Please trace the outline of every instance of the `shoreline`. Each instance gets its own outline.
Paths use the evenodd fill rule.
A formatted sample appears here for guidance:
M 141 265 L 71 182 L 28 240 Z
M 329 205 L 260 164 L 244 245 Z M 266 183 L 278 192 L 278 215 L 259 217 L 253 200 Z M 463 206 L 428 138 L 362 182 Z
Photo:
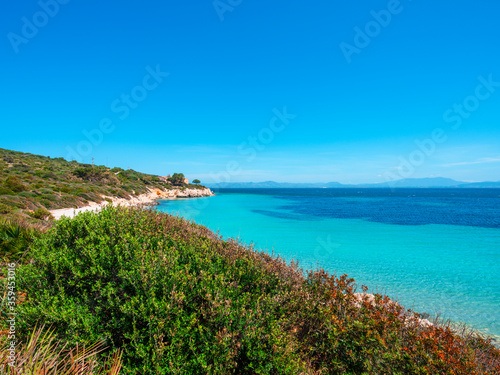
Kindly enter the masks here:
M 80 213 L 89 211 L 96 212 L 100 212 L 105 207 L 111 204 L 113 206 L 123 206 L 127 207 L 143 205 L 158 205 L 157 200 L 162 199 L 192 198 L 207 197 L 216 195 L 208 187 L 203 189 L 177 189 L 161 190 L 159 189 L 149 190 L 149 193 L 140 194 L 129 199 L 113 197 L 103 196 L 103 199 L 110 199 L 112 202 L 104 201 L 100 203 L 91 202 L 86 206 L 75 208 L 67 208 L 50 210 L 50 212 L 56 221 L 64 216 L 69 218 L 73 218 Z

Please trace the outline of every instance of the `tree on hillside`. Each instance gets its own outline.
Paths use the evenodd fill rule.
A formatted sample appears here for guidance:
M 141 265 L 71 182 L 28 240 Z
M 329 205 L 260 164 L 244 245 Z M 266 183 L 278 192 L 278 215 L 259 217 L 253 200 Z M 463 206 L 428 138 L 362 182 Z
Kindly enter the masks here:
M 185 178 L 183 173 L 175 173 L 167 180 L 169 181 L 173 184 L 171 185 L 179 186 L 184 184 L 184 180 Z
M 192 182 L 195 184 L 198 184 L 202 182 L 198 179 L 194 179 Z
M 97 167 L 93 167 L 90 165 L 87 166 L 82 168 L 77 168 L 73 171 L 73 175 L 82 179 L 82 180 L 92 182 L 99 181 L 105 178 L 105 176 L 106 168 Z

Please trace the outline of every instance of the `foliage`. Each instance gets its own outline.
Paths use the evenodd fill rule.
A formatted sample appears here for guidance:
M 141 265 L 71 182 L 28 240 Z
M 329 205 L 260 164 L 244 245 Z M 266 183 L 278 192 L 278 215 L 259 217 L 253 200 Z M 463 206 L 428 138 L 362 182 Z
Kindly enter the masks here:
M 19 193 L 27 189 L 26 188 L 25 186 L 18 177 L 14 176 L 8 176 L 4 183 L 5 187 L 15 193 Z
M 28 215 L 36 219 L 44 220 L 52 217 L 52 215 L 49 211 L 44 208 L 39 208 L 32 212 L 28 212 Z
M 180 186 L 184 185 L 184 181 L 185 177 L 183 173 L 175 173 L 170 177 L 169 176 L 168 181 L 172 183 L 172 185 L 176 186 Z
M 158 176 L 138 172 L 130 169 L 126 170 L 117 167 L 111 169 L 104 166 L 77 163 L 73 161 L 69 162 L 62 158 L 52 158 L 26 153 L 11 151 L 0 148 L 0 215 L 21 216 L 41 208 L 51 210 L 61 208 L 81 207 L 91 202 L 100 203 L 111 197 L 116 197 L 128 199 L 132 196 L 149 192 L 148 188 L 164 190 L 171 188 L 171 184 L 161 181 Z M 174 174 L 182 177 L 181 186 L 183 183 L 183 174 Z
M 103 361 L 98 358 L 100 353 L 105 349 L 101 341 L 95 344 L 81 345 L 71 349 L 64 344 L 58 341 L 53 331 L 43 327 L 34 329 L 29 339 L 26 343 L 19 343 L 15 351 L 15 357 L 13 363 L 9 358 L 9 345 L 11 340 L 5 334 L 0 337 L 0 368 L 9 369 L 1 374 L 21 374 L 70 375 L 83 375 L 87 374 L 106 375 L 116 375 L 120 373 L 121 365 L 121 352 L 117 351 L 106 360 Z
M 31 244 L 36 237 L 40 235 L 40 230 L 37 228 L 27 223 L 15 222 L 0 219 L 0 262 L 10 262 L 19 261 L 22 256 L 26 254 L 29 249 Z
M 0 203 L 0 215 L 3 214 L 7 214 L 12 212 L 15 210 L 12 207 L 2 203 Z
M 198 184 L 202 182 L 198 179 L 195 179 L 191 182 L 194 184 Z
M 106 168 L 94 167 L 91 166 L 89 167 L 76 168 L 73 172 L 73 175 L 82 179 L 90 182 L 103 180 L 106 176 L 107 172 Z
M 27 293 L 28 300 L 18 306 L 18 331 L 29 338 L 31 327 L 42 324 L 53 326 L 59 339 L 73 346 L 85 340 L 92 342 L 104 340 L 111 350 L 123 349 L 124 372 L 140 374 L 329 374 L 345 373 L 486 374 L 500 371 L 500 354 L 489 341 L 473 333 L 458 335 L 445 326 L 422 326 L 416 315 L 383 296 L 375 295 L 373 300 L 356 293 L 354 281 L 345 275 L 338 277 L 319 269 L 305 274 L 293 263 L 288 266 L 284 260 L 255 251 L 231 240 L 223 241 L 207 229 L 182 219 L 148 210 L 107 207 L 99 214 L 89 212 L 78 215 L 75 219 L 61 219 L 47 234 L 36 240 L 32 247 L 33 261 L 19 267 L 17 271 L 18 288 Z

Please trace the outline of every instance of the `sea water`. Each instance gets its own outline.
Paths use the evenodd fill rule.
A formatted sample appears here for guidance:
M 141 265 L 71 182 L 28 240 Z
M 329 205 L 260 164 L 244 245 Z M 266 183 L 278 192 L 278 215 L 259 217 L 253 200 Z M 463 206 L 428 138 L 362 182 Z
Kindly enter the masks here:
M 354 278 L 358 286 L 367 285 L 370 292 L 386 294 L 410 309 L 458 322 L 464 322 L 475 328 L 500 338 L 500 189 L 219 189 L 214 197 L 160 201 L 159 210 L 182 216 L 206 226 L 227 238 L 233 237 L 264 251 L 282 256 L 289 261 L 295 258 L 303 269 L 323 268 L 338 275 L 345 273 Z

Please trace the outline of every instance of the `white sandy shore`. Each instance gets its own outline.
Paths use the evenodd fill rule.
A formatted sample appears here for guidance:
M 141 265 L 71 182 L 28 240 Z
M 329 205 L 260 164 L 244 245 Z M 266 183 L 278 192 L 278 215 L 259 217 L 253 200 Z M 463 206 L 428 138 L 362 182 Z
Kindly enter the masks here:
M 109 204 L 116 206 L 129 206 L 148 205 L 152 204 L 159 199 L 168 199 L 185 198 L 210 196 L 214 195 L 210 189 L 206 188 L 207 189 L 178 189 L 162 190 L 156 189 L 144 194 L 128 199 L 104 196 L 103 199 L 109 198 L 112 202 L 105 201 L 101 203 L 92 202 L 87 206 L 76 208 L 69 208 L 52 210 L 50 211 L 54 218 L 57 220 L 64 216 L 71 218 L 82 212 L 90 211 L 97 212 Z

